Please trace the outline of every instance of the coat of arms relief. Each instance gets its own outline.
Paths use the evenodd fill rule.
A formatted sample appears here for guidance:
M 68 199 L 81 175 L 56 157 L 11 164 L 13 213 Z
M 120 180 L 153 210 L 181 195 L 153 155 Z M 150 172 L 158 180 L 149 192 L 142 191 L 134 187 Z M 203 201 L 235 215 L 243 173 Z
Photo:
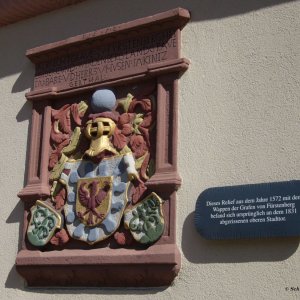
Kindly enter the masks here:
M 156 193 L 147 191 L 146 181 L 154 174 L 155 158 L 155 130 L 156 122 L 155 118 L 156 98 L 154 88 L 147 87 L 146 91 L 128 91 L 121 98 L 109 89 L 97 89 L 86 99 L 81 99 L 76 103 L 68 103 L 52 110 L 51 114 L 52 122 L 50 139 L 51 149 L 49 160 L 49 183 L 51 187 L 51 199 L 38 200 L 31 210 L 31 217 L 27 231 L 27 236 L 30 243 L 37 247 L 49 245 L 55 247 L 65 245 L 73 239 L 92 245 L 111 238 L 118 246 L 126 246 L 134 243 L 149 244 L 156 242 L 162 236 L 164 229 L 163 201 Z

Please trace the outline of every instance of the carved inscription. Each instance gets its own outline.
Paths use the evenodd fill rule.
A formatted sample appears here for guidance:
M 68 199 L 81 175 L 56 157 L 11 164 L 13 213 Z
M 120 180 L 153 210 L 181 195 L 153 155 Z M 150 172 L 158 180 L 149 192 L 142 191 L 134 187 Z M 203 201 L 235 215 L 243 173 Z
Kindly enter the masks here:
M 177 58 L 178 54 L 177 36 L 175 30 L 167 30 L 162 32 L 141 36 L 134 38 L 120 40 L 104 45 L 98 44 L 94 44 L 89 47 L 71 54 L 58 57 L 38 64 L 36 70 L 36 74 L 34 82 L 34 89 L 36 90 L 54 86 L 60 89 L 79 87 L 115 78 L 119 78 L 133 74 L 137 74 L 146 70 L 148 65 L 165 61 L 165 60 Z

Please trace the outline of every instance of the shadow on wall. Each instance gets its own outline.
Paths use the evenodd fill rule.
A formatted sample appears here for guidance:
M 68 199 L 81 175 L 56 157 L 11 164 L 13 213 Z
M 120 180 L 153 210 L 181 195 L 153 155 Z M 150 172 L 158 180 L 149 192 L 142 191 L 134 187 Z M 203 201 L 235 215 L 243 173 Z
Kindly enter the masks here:
M 268 262 L 285 260 L 295 253 L 299 245 L 300 239 L 299 237 L 258 239 L 215 241 L 202 238 L 197 231 L 194 222 L 194 212 L 189 214 L 184 223 L 182 234 L 182 251 L 187 260 L 193 263 L 232 263 L 255 262 Z
M 191 22 L 196 22 L 222 18 L 245 13 L 267 7 L 277 5 L 283 3 L 296 1 L 294 0 L 265 0 L 267 1 L 255 0 L 248 1 L 240 0 L 172 0 L 160 1 L 156 0 L 147 2 L 138 0 L 124 1 L 121 9 L 119 0 L 107 0 L 105 1 L 85 1 L 72 7 L 68 7 L 0 28 L 0 39 L 3 46 L 0 50 L 1 63 L 0 78 L 17 73 L 21 73 L 19 77 L 12 88 L 12 93 L 20 92 L 32 87 L 34 72 L 34 67 L 25 56 L 26 50 L 43 44 L 49 43 L 91 31 L 151 15 L 177 7 L 182 7 L 188 9 L 191 13 Z M 84 17 L 84 22 L 78 20 L 83 20 Z
M 15 223 L 19 223 L 19 240 L 18 251 L 20 251 L 21 247 L 23 230 L 23 226 L 24 208 L 23 204 L 24 203 L 19 200 L 17 204 L 13 210 L 8 217 L 6 221 L 7 224 Z M 13 266 L 7 277 L 5 284 L 6 289 L 7 288 L 20 289 L 24 287 L 24 282 L 23 280 L 17 272 L 15 266 Z
M 17 203 L 15 207 L 8 217 L 6 221 L 7 224 L 18 223 L 20 223 L 19 230 L 19 239 L 18 252 L 21 248 L 22 235 L 23 233 L 22 231 L 23 227 L 24 209 L 24 207 L 23 202 L 19 201 L 17 201 Z

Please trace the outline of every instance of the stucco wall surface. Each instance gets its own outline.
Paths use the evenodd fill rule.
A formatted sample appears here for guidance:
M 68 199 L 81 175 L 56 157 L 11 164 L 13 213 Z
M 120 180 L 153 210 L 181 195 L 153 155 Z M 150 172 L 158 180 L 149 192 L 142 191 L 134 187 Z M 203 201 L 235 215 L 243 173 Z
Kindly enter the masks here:
M 1 204 L 0 213 L 1 219 L 0 242 L 1 271 L 0 276 L 0 299 L 189 299 L 300 299 L 300 291 L 286 291 L 286 287 L 300 287 L 300 261 L 299 238 L 210 242 L 203 239 L 196 233 L 193 222 L 193 213 L 196 201 L 201 192 L 210 187 L 299 179 L 300 161 L 300 127 L 299 76 L 299 23 L 300 3 L 292 1 L 247 1 L 156 1 L 103 0 L 99 1 L 88 1 L 47 14 L 0 28 L 0 93 L 1 163 L 0 174 Z M 180 80 L 179 157 L 179 169 L 184 183 L 178 192 L 177 215 L 177 242 L 182 253 L 182 270 L 172 286 L 159 289 L 26 289 L 22 280 L 14 269 L 14 261 L 17 253 L 23 209 L 16 195 L 23 187 L 26 168 L 27 143 L 31 105 L 25 101 L 24 95 L 32 86 L 34 71 L 33 66 L 25 56 L 25 51 L 33 47 L 90 31 L 160 12 L 179 6 L 189 9 L 192 15 L 190 23 L 184 28 L 182 36 L 182 55 L 190 59 L 192 65 Z

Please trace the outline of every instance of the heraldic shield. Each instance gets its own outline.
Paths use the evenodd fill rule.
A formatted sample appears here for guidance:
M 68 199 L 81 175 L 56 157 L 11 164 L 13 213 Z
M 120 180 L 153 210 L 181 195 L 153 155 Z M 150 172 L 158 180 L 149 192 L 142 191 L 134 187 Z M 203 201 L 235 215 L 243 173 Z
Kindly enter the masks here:
M 96 164 L 89 160 L 76 160 L 68 162 L 64 164 L 64 170 L 61 175 L 60 180 L 67 188 L 67 200 L 64 209 L 67 229 L 71 237 L 92 244 L 99 242 L 107 238 L 117 230 L 121 221 L 125 207 L 128 201 L 127 196 L 127 187 L 129 183 L 126 164 L 124 160 L 125 154 L 103 159 L 100 163 Z
M 31 207 L 31 217 L 28 228 L 27 232 L 27 236 L 32 245 L 37 246 L 42 246 L 46 245 L 53 235 L 56 229 L 60 229 L 62 226 L 62 222 L 61 215 L 56 212 L 53 208 L 42 201 L 41 200 L 37 200 L 35 205 Z
M 95 226 L 99 224 L 104 220 L 108 213 L 110 209 L 111 205 L 111 199 L 112 193 L 111 193 L 113 178 L 111 175 L 110 177 L 106 177 L 84 178 L 78 180 L 77 186 L 76 209 L 76 214 L 85 225 L 90 226 Z

